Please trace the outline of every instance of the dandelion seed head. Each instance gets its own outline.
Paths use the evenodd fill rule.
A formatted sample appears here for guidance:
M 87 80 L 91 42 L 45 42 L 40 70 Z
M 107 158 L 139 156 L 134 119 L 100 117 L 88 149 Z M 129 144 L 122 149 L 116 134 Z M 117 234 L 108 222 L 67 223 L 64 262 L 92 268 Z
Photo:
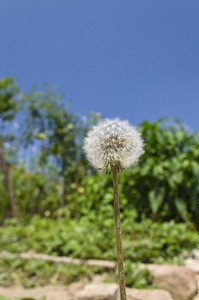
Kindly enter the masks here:
M 126 168 L 136 164 L 140 156 L 144 153 L 143 148 L 143 141 L 140 134 L 135 127 L 129 124 L 126 120 L 122 121 L 117 118 L 115 119 L 108 119 L 102 120 L 99 124 L 95 126 L 89 131 L 87 136 L 84 141 L 84 146 L 83 148 L 88 159 L 94 168 L 100 169 L 100 170 L 105 168 L 107 169 L 113 166 L 118 166 L 118 170 Z

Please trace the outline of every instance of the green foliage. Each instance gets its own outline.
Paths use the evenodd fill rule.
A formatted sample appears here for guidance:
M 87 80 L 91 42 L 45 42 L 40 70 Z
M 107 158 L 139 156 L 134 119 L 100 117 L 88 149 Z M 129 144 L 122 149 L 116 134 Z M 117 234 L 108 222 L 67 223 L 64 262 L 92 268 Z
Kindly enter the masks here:
M 0 201 L 1 205 L 0 214 L 0 221 L 4 220 L 6 216 L 6 214 L 9 210 L 10 209 L 9 204 L 8 197 L 5 186 L 4 181 L 3 174 L 0 173 Z
M 64 219 L 57 220 L 34 217 L 27 226 L 17 226 L 14 224 L 7 223 L 7 227 L 0 227 L 0 251 L 19 252 L 34 251 L 38 253 L 44 253 L 52 255 L 69 256 L 85 259 L 95 259 L 116 260 L 116 255 L 114 229 L 114 224 L 110 225 L 110 222 L 106 223 L 106 215 L 104 219 L 96 217 L 95 222 L 85 217 L 76 220 Z M 176 224 L 174 222 L 154 223 L 148 218 L 140 223 L 135 222 L 130 218 L 124 218 L 122 222 L 123 242 L 124 257 L 132 262 L 153 263 L 153 262 L 160 263 L 167 261 L 168 262 L 184 254 L 184 252 L 189 251 L 199 245 L 199 236 L 196 231 L 191 230 L 186 223 Z
M 140 269 L 138 264 L 137 267 L 135 264 L 133 267 L 131 261 L 126 261 L 124 265 L 125 274 L 126 274 L 125 278 L 126 284 L 128 287 L 135 288 L 140 288 L 140 289 L 148 287 L 149 288 L 157 288 L 157 287 L 153 282 L 151 274 L 147 269 Z
M 19 88 L 16 86 L 14 77 L 5 77 L 7 78 L 2 78 L 0 81 L 0 124 L 1 128 L 0 133 L 0 142 L 2 145 L 6 143 L 9 143 L 10 149 L 6 151 L 6 154 L 9 159 L 8 164 L 13 163 L 15 155 L 17 150 L 16 147 L 16 143 L 17 137 L 15 132 L 14 131 L 12 121 L 15 120 L 18 111 L 20 106 L 19 95 Z
M 43 155 L 40 158 L 40 164 L 45 163 L 47 157 L 52 156 L 56 162 L 59 170 L 64 175 L 66 182 L 64 183 L 68 183 L 67 178 L 74 177 L 74 172 L 76 172 L 78 157 L 78 153 L 81 141 L 80 138 L 79 117 L 69 112 L 68 107 L 64 106 L 62 102 L 62 95 L 54 92 L 54 91 L 50 86 L 46 85 L 43 91 L 38 91 L 34 88 L 28 93 L 24 95 L 23 100 L 25 112 L 25 121 L 24 132 L 23 132 L 25 144 L 32 144 L 39 140 L 41 141 Z
M 18 109 L 18 106 L 16 98 L 16 94 L 17 94 L 19 90 L 17 86 L 15 85 L 13 77 L 8 77 L 0 80 L 0 118 L 3 122 L 12 120 L 14 118 L 16 113 Z
M 8 157 L 9 155 L 9 162 L 6 162 L 9 164 L 14 161 L 14 157 L 16 153 L 16 140 L 17 138 L 12 125 L 12 121 L 15 120 L 20 105 L 19 102 L 19 88 L 16 86 L 14 77 L 5 77 L 7 78 L 2 78 L 0 81 L 0 140 L 1 146 L 2 148 L 5 143 L 9 143 L 10 147 L 9 152 L 7 149 L 6 153 Z M 1 164 L 0 167 L 1 169 Z
M 119 174 L 120 205 L 122 216 L 131 212 L 139 220 L 149 217 L 156 221 L 166 221 L 174 219 L 178 222 L 187 221 L 194 223 L 196 227 L 199 226 L 199 186 L 198 182 L 199 174 L 199 149 L 198 132 L 190 133 L 186 132 L 182 125 L 177 122 L 175 122 L 170 125 L 164 124 L 161 120 L 156 122 L 150 123 L 146 121 L 141 124 L 140 130 L 146 143 L 145 149 L 145 153 L 137 165 L 124 171 L 123 173 Z M 81 216 L 88 214 L 90 219 L 97 211 L 100 218 L 105 213 L 112 212 L 113 194 L 112 196 L 112 179 L 110 175 L 103 174 L 85 177 L 81 183 L 80 187 L 74 190 L 68 197 L 68 204 L 73 214 Z
M 146 121 L 141 124 L 140 129 L 146 144 L 146 152 L 138 166 L 130 170 L 130 174 L 135 179 L 135 183 L 128 187 L 138 191 L 138 195 L 135 200 L 135 204 L 138 209 L 138 212 L 153 217 L 154 220 L 167 220 L 171 219 L 182 220 L 189 220 L 193 222 L 198 226 L 199 214 L 199 165 L 199 132 L 187 132 L 183 126 L 179 121 L 168 122 L 165 119 L 150 123 Z M 148 199 L 149 205 L 145 204 Z
M 93 113 L 85 122 L 79 117 L 69 112 L 68 107 L 64 106 L 62 102 L 62 95 L 54 92 L 54 89 L 46 85 L 43 91 L 38 91 L 35 87 L 28 93 L 21 93 L 19 98 L 19 89 L 14 82 L 14 78 L 3 78 L 0 82 L 0 118 L 3 130 L 0 135 L 0 141 L 4 150 L 7 169 L 9 168 L 9 178 L 12 177 L 12 190 L 18 206 L 21 219 L 25 221 L 29 219 L 29 214 L 37 214 L 48 216 L 58 216 L 55 212 L 58 208 L 63 206 L 66 201 L 67 196 L 71 191 L 71 187 L 74 182 L 78 184 L 86 172 L 87 163 L 82 153 L 82 140 L 90 124 L 94 124 L 97 120 L 97 116 Z M 0 222 L 10 215 L 9 192 L 5 189 L 2 177 L 3 169 L 0 175 L 0 198 L 2 205 L 0 212 Z M 27 170 L 21 167 L 18 157 L 19 151 L 27 151 L 22 147 L 29 147 L 28 152 L 32 144 L 36 144 L 37 152 L 36 157 L 32 157 L 31 170 Z M 15 130 L 13 124 L 7 121 L 15 121 L 20 122 L 20 130 Z M 30 161 L 23 160 L 23 165 L 30 166 Z M 16 113 L 20 107 L 20 118 L 16 118 Z
M 39 213 L 42 216 L 47 216 L 56 217 L 57 215 L 56 211 L 57 211 L 59 207 L 58 194 L 59 187 L 58 182 L 54 180 L 53 175 L 48 167 L 48 174 L 45 174 L 37 172 L 27 171 L 22 165 L 12 169 L 11 177 L 12 185 L 17 203 L 18 204 L 20 217 L 24 222 L 28 222 L 30 218 L 30 215 Z M 8 202 L 6 190 L 4 184 L 3 177 L 0 172 L 0 199 L 1 205 L 0 216 L 0 220 L 3 220 L 9 213 L 10 208 Z
M 110 222 L 106 223 L 106 219 L 99 218 L 94 222 L 86 217 L 74 220 L 68 219 L 63 219 L 57 220 L 41 218 L 37 216 L 32 219 L 27 226 L 17 226 L 14 220 L 8 220 L 6 225 L 0 228 L 0 252 L 1 256 L 0 263 L 0 285 L 12 285 L 20 282 L 26 287 L 32 287 L 38 285 L 53 284 L 60 283 L 65 284 L 70 283 L 84 277 L 90 280 L 94 274 L 100 273 L 106 271 L 101 268 L 84 266 L 79 266 L 71 264 L 67 265 L 62 263 L 58 264 L 46 261 L 33 259 L 27 260 L 14 257 L 12 253 L 21 253 L 29 251 L 39 253 L 44 253 L 52 255 L 68 256 L 76 258 L 89 259 L 100 259 L 116 261 L 115 237 L 114 232 L 114 223 L 110 227 Z M 125 260 L 126 283 L 128 287 L 147 288 L 153 288 L 151 276 L 147 270 L 140 269 L 138 263 L 182 263 L 182 259 L 185 253 L 199 246 L 199 237 L 198 233 L 190 229 L 186 223 L 176 224 L 174 222 L 154 223 L 148 218 L 140 223 L 135 222 L 129 218 L 124 218 L 122 223 L 123 241 L 123 248 Z M 110 271 L 107 275 L 106 282 L 114 281 L 117 282 L 117 273 Z M 135 264 L 132 270 L 133 261 Z
M 25 288 L 32 288 L 38 285 L 55 284 L 69 284 L 72 282 L 77 281 L 83 278 L 91 280 L 95 274 L 99 274 L 105 271 L 103 268 L 83 266 L 79 266 L 71 264 L 64 265 L 62 264 L 57 264 L 39 260 L 7 259 L 5 258 L 0 260 L 1 264 L 0 271 L 1 269 L 0 286 L 9 286 L 20 282 Z M 139 265 L 132 266 L 132 262 L 128 261 L 125 264 L 126 283 L 127 287 L 142 288 L 157 288 L 157 286 L 152 283 L 152 279 L 151 275 L 149 271 L 145 269 L 140 269 Z M 106 275 L 105 282 L 109 283 L 118 281 L 118 277 L 117 270 L 109 271 L 106 270 Z
M 134 265 L 133 266 L 131 261 L 127 260 L 126 262 L 125 260 L 124 266 L 125 278 L 126 286 L 131 288 L 146 289 L 158 288 L 158 286 L 157 285 L 153 283 L 153 280 L 150 272 L 146 269 L 144 269 L 140 268 L 139 264 Z M 116 269 L 115 272 L 110 272 L 107 276 L 104 281 L 107 283 L 117 282 L 118 280 L 118 272 Z
M 27 146 L 31 144 L 40 145 L 40 150 L 38 154 L 38 161 L 40 172 L 44 172 L 49 160 L 56 166 L 57 180 L 59 176 L 59 195 L 60 207 L 63 207 L 65 202 L 67 202 L 67 196 L 71 191 L 71 184 L 74 182 L 78 183 L 86 173 L 85 167 L 87 164 L 82 153 L 82 144 L 83 138 L 88 127 L 89 122 L 93 123 L 96 119 L 92 115 L 84 125 L 80 117 L 71 113 L 68 108 L 63 103 L 61 94 L 54 92 L 54 89 L 47 85 L 46 84 L 43 91 L 38 91 L 34 87 L 30 92 L 25 94 L 22 100 L 25 118 L 23 126 L 24 130 L 22 135 L 25 146 Z
M 67 265 L 63 264 L 58 264 L 47 262 L 47 261 L 31 259 L 32 260 L 16 259 L 12 259 L 8 258 L 0 259 L 0 268 L 1 274 L 0 281 L 0 285 L 7 287 L 16 284 L 22 284 L 26 288 L 32 288 L 38 285 L 57 284 L 69 284 L 72 282 L 80 280 L 81 278 L 85 278 L 90 281 L 94 274 L 100 273 L 104 270 L 96 267 L 81 266 L 70 264 Z

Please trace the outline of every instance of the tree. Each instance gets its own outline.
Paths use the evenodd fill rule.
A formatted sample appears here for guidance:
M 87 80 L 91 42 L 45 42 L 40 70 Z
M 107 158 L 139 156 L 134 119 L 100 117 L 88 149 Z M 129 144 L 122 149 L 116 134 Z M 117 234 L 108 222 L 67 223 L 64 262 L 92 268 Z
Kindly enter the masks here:
M 52 88 L 46 85 L 43 92 L 39 92 L 34 88 L 22 98 L 25 105 L 26 115 L 24 127 L 25 144 L 33 143 L 42 144 L 42 152 L 40 158 L 40 164 L 44 166 L 47 159 L 52 160 L 56 165 L 58 170 L 60 186 L 59 192 L 60 196 L 60 207 L 64 206 L 67 196 L 71 188 L 71 183 L 75 181 L 78 175 L 77 170 L 79 161 L 77 160 L 79 150 L 77 132 L 78 131 L 77 126 L 78 118 L 67 110 L 65 106 L 62 104 L 61 95 L 53 92 Z
M 9 167 L 6 161 L 6 157 L 4 149 L 5 142 L 11 142 L 14 138 L 13 133 L 7 128 L 14 119 L 18 110 L 18 105 L 16 97 L 19 91 L 17 87 L 14 82 L 14 78 L 10 77 L 8 78 L 3 78 L 0 82 L 0 119 L 1 123 L 0 144 L 0 167 L 4 177 L 4 180 L 12 212 L 12 216 L 19 220 L 17 205 L 15 199 L 13 191 L 9 174 Z

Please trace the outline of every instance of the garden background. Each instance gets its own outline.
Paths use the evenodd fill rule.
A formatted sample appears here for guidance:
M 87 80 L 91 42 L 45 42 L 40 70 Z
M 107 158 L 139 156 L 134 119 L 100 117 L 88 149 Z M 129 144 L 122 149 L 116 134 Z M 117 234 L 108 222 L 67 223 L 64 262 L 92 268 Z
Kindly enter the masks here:
M 1 284 L 8 285 L 20 280 L 29 286 L 44 282 L 69 282 L 84 275 L 91 277 L 93 273 L 104 271 L 94 268 L 71 266 L 71 272 L 64 266 L 57 268 L 49 263 L 34 260 L 10 259 L 9 255 L 16 253 L 30 252 L 85 259 L 116 260 L 114 227 L 112 179 L 110 174 L 96 172 L 88 164 L 82 150 L 83 139 L 90 127 L 100 121 L 100 116 L 92 113 L 85 119 L 73 114 L 62 104 L 60 96 L 47 85 L 41 92 L 33 88 L 28 94 L 21 91 L 12 78 L 5 78 L 0 81 L 0 107 L 1 129 L 0 151 L 1 165 L 0 190 L 1 212 L 0 217 L 1 251 L 4 255 L 1 267 Z M 137 165 L 119 174 L 119 188 L 124 254 L 127 269 L 133 263 L 143 263 L 180 261 L 184 253 L 198 246 L 199 238 L 197 231 L 199 227 L 199 187 L 198 183 L 199 173 L 199 146 L 198 131 L 187 131 L 178 120 L 161 119 L 153 122 L 143 121 L 138 128 L 145 142 L 145 153 Z M 140 287 L 147 285 L 148 275 L 142 272 L 141 278 L 127 271 L 127 284 Z M 26 153 L 34 145 L 37 152 L 27 160 L 20 157 L 20 152 Z M 17 129 L 12 125 L 19 124 Z
M 104 268 L 73 264 L 63 265 L 41 260 L 16 258 L 12 254 L 27 253 L 31 254 L 40 253 L 55 256 L 65 256 L 84 260 L 91 259 L 116 261 L 112 179 L 110 174 L 96 171 L 89 166 L 82 150 L 83 140 L 90 128 L 104 118 L 118 117 L 129 120 L 141 133 L 145 143 L 145 152 L 137 165 L 119 173 L 119 188 L 124 255 L 127 287 L 154 287 L 148 270 L 132 269 L 132 263 L 175 263 L 182 264 L 184 255 L 199 245 L 199 134 L 198 127 L 199 93 L 198 86 L 199 70 L 197 29 L 199 24 L 196 1 L 150 1 L 114 1 L 65 1 L 31 2 L 22 1 L 2 1 L 0 24 L 2 29 L 0 53 L 0 252 L 0 285 L 7 286 L 19 283 L 27 287 L 49 284 L 67 284 L 84 277 L 90 280 L 94 275 L 105 272 Z M 106 283 L 118 280 L 115 272 L 106 270 Z

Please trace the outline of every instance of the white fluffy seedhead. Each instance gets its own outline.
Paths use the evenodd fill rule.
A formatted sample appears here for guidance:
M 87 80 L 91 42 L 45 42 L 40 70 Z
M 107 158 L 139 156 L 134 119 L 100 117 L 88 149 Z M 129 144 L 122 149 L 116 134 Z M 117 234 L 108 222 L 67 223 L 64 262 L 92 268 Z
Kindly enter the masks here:
M 122 169 L 127 168 L 137 163 L 140 156 L 144 153 L 143 148 L 143 142 L 141 138 L 140 134 L 135 127 L 131 126 L 128 121 L 122 121 L 117 118 L 115 119 L 106 119 L 101 121 L 98 125 L 93 127 L 88 133 L 88 135 L 85 139 L 83 148 L 88 159 L 93 166 L 99 170 L 106 168 L 110 168 L 110 170 L 112 166 L 117 166 L 118 170 Z

